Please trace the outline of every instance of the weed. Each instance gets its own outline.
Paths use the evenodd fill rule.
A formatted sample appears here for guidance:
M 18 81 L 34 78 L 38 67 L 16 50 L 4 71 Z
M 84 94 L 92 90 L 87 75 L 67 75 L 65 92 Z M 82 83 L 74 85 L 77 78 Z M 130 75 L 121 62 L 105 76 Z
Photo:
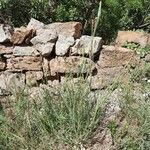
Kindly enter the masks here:
M 126 42 L 123 46 L 123 47 L 128 48 L 134 50 L 137 54 L 141 55 L 139 56 L 143 58 L 144 57 L 149 53 L 150 53 L 150 45 L 148 45 L 145 47 L 144 48 L 139 45 L 140 44 L 134 43 L 130 43 Z

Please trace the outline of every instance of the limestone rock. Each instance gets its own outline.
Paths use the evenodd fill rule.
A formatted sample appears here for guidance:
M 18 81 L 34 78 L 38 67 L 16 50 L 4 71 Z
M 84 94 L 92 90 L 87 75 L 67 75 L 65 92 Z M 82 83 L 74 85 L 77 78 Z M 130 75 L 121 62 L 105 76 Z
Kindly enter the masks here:
M 36 35 L 35 37 L 31 39 L 31 43 L 34 45 L 41 44 L 46 44 L 48 42 L 52 42 L 52 43 L 56 42 L 57 38 L 57 34 L 56 34 L 55 30 L 43 29 L 39 29 L 41 30 L 37 33 L 37 37 Z
M 26 70 L 33 71 L 41 71 L 42 65 L 42 61 L 40 57 L 33 57 L 29 56 L 31 57 L 19 57 L 7 59 L 7 69 L 10 71 L 22 71 Z
M 71 48 L 71 53 L 73 54 L 77 54 L 81 55 L 84 54 L 82 55 L 87 54 L 85 55 L 93 54 L 91 55 L 95 54 L 100 51 L 100 49 L 102 46 L 102 38 L 100 37 L 95 37 L 84 35 L 82 36 L 81 37 L 81 38 L 76 40 L 76 44 Z
M 55 45 L 54 43 L 45 43 L 47 44 L 42 44 L 38 45 L 40 44 L 36 45 L 37 50 L 41 53 L 41 55 L 45 57 L 49 57 L 51 53 L 52 52 Z
M 26 84 L 30 86 L 36 85 L 38 83 L 36 82 L 40 80 L 43 79 L 43 72 L 41 71 L 30 71 L 26 72 Z
M 25 46 L 23 47 L 19 46 L 15 46 L 15 48 L 13 50 L 13 55 L 16 56 L 38 56 L 39 54 L 39 53 L 36 49 L 36 48 L 29 46 Z
M 149 44 L 150 44 L 150 42 L 148 42 L 150 38 L 150 35 L 147 34 L 143 32 L 126 31 L 125 31 L 119 31 L 118 34 L 116 41 L 117 44 L 123 46 L 126 42 L 129 43 L 136 43 L 140 45 L 140 46 L 144 48 L 145 47 Z
M 69 48 L 74 45 L 74 41 L 75 42 L 73 37 L 69 36 L 68 38 L 68 36 L 60 35 L 59 34 L 58 39 L 56 43 L 56 55 L 61 56 L 63 56 L 68 53 Z
M 74 74 L 81 73 L 87 73 L 91 72 L 95 69 L 95 65 L 93 61 L 88 58 L 80 57 L 76 56 L 73 56 L 69 57 L 65 57 L 67 58 L 60 57 L 53 59 L 50 61 L 50 66 L 51 74 L 60 73 L 76 73 Z
M 0 43 L 10 42 L 8 41 L 10 41 L 13 30 L 13 28 L 12 27 L 8 25 L 0 24 Z
M 103 46 L 103 48 L 100 55 L 99 59 L 98 64 L 100 68 L 107 68 L 123 66 L 128 64 L 133 65 L 137 64 L 139 61 L 139 56 L 135 54 L 136 53 L 132 50 L 126 48 L 110 46 Z
M 33 29 L 28 29 L 24 27 L 22 27 L 17 29 L 16 29 L 13 35 L 12 34 L 11 42 L 15 45 L 19 45 L 24 43 L 29 44 L 31 39 L 35 36 L 35 30 Z
M 45 28 L 52 30 L 50 31 L 56 30 L 57 34 L 59 34 L 67 36 L 71 36 L 75 38 L 79 38 L 81 35 L 82 28 L 82 24 L 79 22 L 67 22 L 63 23 L 52 23 L 48 25 L 45 26 Z
M 15 73 L 11 74 L 13 73 L 3 72 L 5 73 L 0 74 L 0 93 L 1 97 L 3 95 L 7 95 L 14 92 L 17 92 L 17 90 L 22 89 L 24 87 L 25 83 L 25 75 L 20 73 Z
M 44 23 L 41 22 L 33 18 L 31 18 L 31 19 L 27 26 L 28 29 L 33 29 L 37 30 L 43 28 L 44 28 Z

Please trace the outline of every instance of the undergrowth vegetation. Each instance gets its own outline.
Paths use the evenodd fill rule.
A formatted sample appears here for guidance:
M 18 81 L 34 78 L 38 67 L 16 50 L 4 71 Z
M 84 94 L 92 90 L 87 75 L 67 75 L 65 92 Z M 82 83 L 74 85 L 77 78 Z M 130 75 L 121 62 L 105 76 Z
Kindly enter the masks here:
M 28 90 L 21 91 L 8 100 L 13 101 L 11 110 L 11 114 L 9 114 L 9 117 L 1 113 L 0 118 L 0 149 L 2 150 L 9 149 L 7 150 L 18 149 L 62 149 L 68 147 L 69 149 L 78 148 L 89 139 L 93 132 L 98 126 L 100 122 L 102 115 L 104 104 L 104 100 L 98 99 L 95 101 L 91 100 L 93 99 L 90 95 L 90 89 L 89 85 L 83 81 L 75 84 L 73 83 L 71 84 L 66 82 L 60 89 L 55 91 L 54 93 L 50 90 L 43 90 L 42 99 L 34 99 L 30 98 Z M 38 101 L 41 103 L 37 105 Z

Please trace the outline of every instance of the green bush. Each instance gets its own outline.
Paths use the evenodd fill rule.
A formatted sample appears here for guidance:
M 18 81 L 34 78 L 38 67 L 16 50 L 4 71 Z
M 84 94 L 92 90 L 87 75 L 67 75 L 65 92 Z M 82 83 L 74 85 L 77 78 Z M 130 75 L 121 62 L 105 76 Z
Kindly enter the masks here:
M 68 21 L 72 20 L 76 21 L 80 21 L 85 24 L 85 28 L 84 33 L 91 35 L 91 29 L 96 19 L 98 9 L 100 0 L 62 0 L 57 1 L 55 0 L 0 0 L 0 11 L 3 15 L 8 16 L 15 26 L 20 26 L 28 23 L 29 19 L 33 17 L 45 23 L 48 23 L 58 21 Z M 102 0 L 102 16 L 96 34 L 103 37 L 106 42 L 111 40 L 116 34 L 118 30 L 123 29 L 141 29 L 145 30 L 149 32 L 150 30 L 150 7 L 149 9 L 150 1 L 148 0 Z

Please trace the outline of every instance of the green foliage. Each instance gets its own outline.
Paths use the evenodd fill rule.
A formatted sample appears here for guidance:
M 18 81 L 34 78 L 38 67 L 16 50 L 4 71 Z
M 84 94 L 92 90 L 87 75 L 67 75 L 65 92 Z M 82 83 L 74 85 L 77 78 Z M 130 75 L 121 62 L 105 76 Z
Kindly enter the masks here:
M 99 0 L 58 0 L 60 1 L 52 0 L 0 0 L 0 11 L 3 15 L 8 16 L 15 26 L 19 26 L 22 25 L 27 24 L 30 18 L 33 17 L 45 23 L 48 23 L 58 21 L 68 21 L 72 20 L 76 21 L 80 21 L 85 24 L 85 28 L 84 33 L 92 35 L 92 29 L 96 21 L 97 13 L 99 5 Z M 142 29 L 148 31 L 150 31 L 150 2 L 149 0 L 102 0 L 102 16 L 96 34 L 102 36 L 106 42 L 111 40 L 116 34 L 119 29 Z
M 144 88 L 143 91 L 144 94 L 139 97 L 135 97 L 135 94 L 133 93 L 132 86 L 127 86 L 129 87 L 124 87 L 124 98 L 122 102 L 121 103 L 123 113 L 126 117 L 126 121 L 124 121 L 124 127 L 122 127 L 120 131 L 117 134 L 123 139 L 120 139 L 120 143 L 119 145 L 120 149 L 143 150 L 149 150 L 150 148 L 150 105 L 149 97 L 148 92 Z M 118 137 L 117 137 L 118 139 L 120 138 Z
M 30 0 L 3 0 L 1 1 L 0 2 L 0 11 L 2 15 L 6 19 L 7 17 L 7 20 L 11 20 L 12 22 L 15 26 L 19 26 L 23 24 L 25 24 L 29 21 L 30 17 L 29 12 L 30 14 L 31 4 Z
M 145 47 L 144 48 L 139 45 L 140 44 L 132 43 L 128 43 L 128 42 L 124 44 L 123 47 L 128 48 L 133 50 L 141 56 L 139 57 L 144 57 L 148 54 L 150 53 L 150 45 L 148 45 Z
M 149 79 L 150 77 L 150 64 L 148 63 L 146 63 L 142 68 L 136 67 L 132 73 L 131 74 L 131 80 L 132 82 L 136 82 L 141 83 L 144 78 L 145 78 Z

